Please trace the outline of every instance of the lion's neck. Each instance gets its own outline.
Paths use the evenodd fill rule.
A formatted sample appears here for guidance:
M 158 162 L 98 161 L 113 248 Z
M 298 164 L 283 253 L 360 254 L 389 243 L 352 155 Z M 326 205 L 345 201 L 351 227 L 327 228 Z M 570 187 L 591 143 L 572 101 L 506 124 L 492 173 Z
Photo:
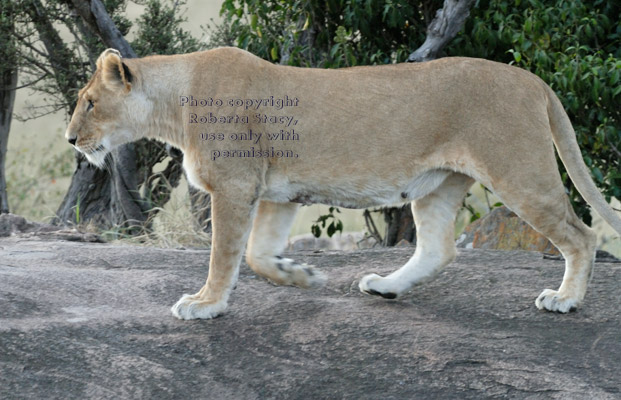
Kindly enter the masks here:
M 180 109 L 177 103 L 179 96 L 187 91 L 188 77 L 183 72 L 183 62 L 172 57 L 165 57 L 154 61 L 146 62 L 140 59 L 130 60 L 139 76 L 140 81 L 149 83 L 140 87 L 149 109 L 144 112 L 149 116 L 142 121 L 144 136 L 148 138 L 157 139 L 168 143 L 183 150 L 186 143 Z

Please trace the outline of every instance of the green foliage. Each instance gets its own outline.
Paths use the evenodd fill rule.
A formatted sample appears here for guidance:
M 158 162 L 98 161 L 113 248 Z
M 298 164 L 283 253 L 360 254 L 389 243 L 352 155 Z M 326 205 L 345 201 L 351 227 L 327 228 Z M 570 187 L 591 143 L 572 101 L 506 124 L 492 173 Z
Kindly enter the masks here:
M 80 194 L 78 194 L 77 201 L 74 207 L 73 207 L 75 214 L 75 222 L 78 226 L 79 225 L 81 221 L 80 212 Z
M 208 49 L 225 46 L 234 47 L 237 41 L 236 33 L 232 30 L 230 25 L 225 23 L 217 23 L 211 18 L 209 23 L 205 25 L 200 27 L 207 33 L 208 33 L 208 37 L 205 44 L 205 48 Z
M 337 217 L 335 213 L 340 213 L 339 209 L 334 207 L 330 207 L 328 214 L 320 216 L 311 227 L 311 231 L 314 236 L 318 238 L 322 233 L 322 229 L 326 229 L 326 233 L 328 237 L 332 237 L 336 232 L 343 232 L 343 224 L 341 220 Z M 328 221 L 332 221 L 328 224 L 327 223 Z
M 483 216 L 474 206 L 467 201 L 470 196 L 472 196 L 472 192 L 468 192 L 466 196 L 462 202 L 462 207 L 468 211 L 470 214 L 469 224 L 479 219 Z M 493 209 L 501 207 L 504 205 L 502 202 L 491 203 L 490 197 L 493 193 L 489 189 L 483 185 L 479 185 L 484 192 L 485 199 L 487 204 L 487 208 L 486 212 L 491 212 Z
M 15 115 L 17 120 L 36 118 L 60 110 L 71 111 L 76 102 L 78 90 L 85 85 L 95 66 L 95 59 L 105 47 L 88 29 L 81 19 L 67 12 L 67 2 L 63 0 L 48 0 L 44 2 L 37 0 L 17 2 L 2 0 L 2 18 L 6 18 L 5 10 L 11 13 L 15 23 L 16 32 L 9 44 L 14 44 L 16 58 L 0 57 L 0 70 L 7 64 L 19 64 L 20 86 L 26 87 L 44 95 L 45 104 L 29 110 L 26 116 Z M 126 0 L 104 0 L 105 8 L 119 28 L 122 34 L 127 34 L 132 24 L 123 16 Z
M 621 4 L 613 0 L 598 0 L 587 2 L 576 0 L 556 0 L 552 1 L 532 0 L 510 1 L 496 0 L 479 0 L 466 23 L 464 33 L 460 35 L 449 45 L 447 52 L 451 55 L 478 57 L 514 64 L 538 75 L 556 91 L 571 119 L 586 163 L 596 183 L 609 201 L 612 196 L 621 200 L 621 81 Z M 570 197 L 576 210 L 585 221 L 590 222 L 588 207 L 571 183 L 560 161 L 563 179 L 570 193 Z
M 138 28 L 138 32 L 135 40 L 131 43 L 134 50 L 140 56 L 155 54 L 163 55 L 185 53 L 196 51 L 201 49 L 199 41 L 191 36 L 190 32 L 186 31 L 181 28 L 181 24 L 186 20 L 179 15 L 179 6 L 185 5 L 185 2 L 176 1 L 169 6 L 158 0 L 150 0 L 146 2 L 146 10 L 139 18 L 137 22 Z
M 79 45 L 80 42 L 85 49 L 89 59 L 89 69 L 83 71 L 85 76 L 85 81 L 89 77 L 91 72 L 95 70 L 95 62 L 101 52 L 108 48 L 101 42 L 100 38 L 96 36 L 85 27 L 80 19 L 75 19 L 65 19 L 63 21 L 78 40 L 73 44 L 72 49 L 74 53 L 80 53 L 82 50 Z M 133 24 L 125 15 L 127 0 L 102 0 L 107 12 L 118 29 L 120 33 L 124 36 L 128 34 Z M 62 2 L 65 0 L 51 0 L 55 2 Z
M 17 63 L 17 49 L 15 45 L 14 32 L 15 19 L 13 14 L 15 13 L 16 6 L 11 0 L 0 0 L 0 9 L 2 9 L 2 13 L 0 13 L 0 43 L 3 43 L 0 47 L 0 60 L 4 60 L 0 64 L 0 74 L 3 75 L 14 68 Z
M 311 2 L 298 0 L 290 1 L 268 2 L 257 0 L 225 0 L 222 6 L 221 13 L 237 38 L 236 45 L 268 60 L 299 66 L 313 66 L 331 68 L 357 65 L 378 64 L 404 61 L 412 49 L 424 39 L 427 24 L 441 4 L 442 0 L 430 0 L 415 2 L 400 0 L 366 0 L 362 1 L 334 0 Z

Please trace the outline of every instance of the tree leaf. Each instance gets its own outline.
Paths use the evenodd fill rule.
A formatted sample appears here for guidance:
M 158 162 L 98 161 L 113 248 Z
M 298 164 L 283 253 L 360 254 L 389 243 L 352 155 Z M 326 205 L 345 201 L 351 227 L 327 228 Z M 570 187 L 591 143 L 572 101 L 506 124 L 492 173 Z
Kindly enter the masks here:
M 319 238 L 321 235 L 321 228 L 317 225 L 312 225 L 311 228 L 311 233 L 312 233 L 314 237 Z

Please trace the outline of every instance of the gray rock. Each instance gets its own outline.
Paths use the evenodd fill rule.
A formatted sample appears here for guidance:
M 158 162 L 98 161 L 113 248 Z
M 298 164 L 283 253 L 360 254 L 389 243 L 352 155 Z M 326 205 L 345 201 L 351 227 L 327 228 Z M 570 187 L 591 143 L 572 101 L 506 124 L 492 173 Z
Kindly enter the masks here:
M 86 232 L 81 232 L 75 229 L 42 223 L 27 221 L 24 217 L 14 214 L 9 213 L 5 214 L 0 214 L 0 238 L 15 235 L 25 238 L 32 238 L 37 237 L 40 239 L 78 241 L 100 243 L 104 242 L 103 238 L 98 234 Z
M 209 252 L 200 250 L 172 250 L 87 243 L 39 241 L 13 237 L 0 239 L 0 398 L 82 399 L 86 398 L 135 399 L 199 398 L 214 399 L 474 399 L 486 398 L 537 399 L 621 399 L 621 337 L 619 264 L 598 264 L 583 308 L 564 316 L 536 310 L 533 299 L 546 287 L 556 288 L 563 275 L 563 262 L 542 259 L 538 253 L 515 251 L 461 250 L 458 258 L 437 279 L 392 302 L 358 293 L 357 282 L 368 272 L 388 273 L 402 265 L 412 255 L 412 248 L 374 249 L 350 252 L 297 252 L 286 256 L 321 267 L 331 278 L 326 287 L 317 291 L 275 286 L 257 277 L 244 265 L 227 314 L 213 320 L 179 321 L 168 310 L 183 293 L 196 292 L 205 281 Z

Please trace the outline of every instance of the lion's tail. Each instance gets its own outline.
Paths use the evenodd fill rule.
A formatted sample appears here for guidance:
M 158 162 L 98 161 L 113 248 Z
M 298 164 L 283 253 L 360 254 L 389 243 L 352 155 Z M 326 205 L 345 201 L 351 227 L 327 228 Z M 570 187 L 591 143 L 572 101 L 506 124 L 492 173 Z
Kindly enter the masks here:
M 612 228 L 621 236 L 621 219 L 609 205 L 601 194 L 591 178 L 590 173 L 582 158 L 581 152 L 576 140 L 575 133 L 570 120 L 565 111 L 560 101 L 552 89 L 545 85 L 547 91 L 548 103 L 548 113 L 554 142 L 560 157 L 572 181 L 581 195 Z

